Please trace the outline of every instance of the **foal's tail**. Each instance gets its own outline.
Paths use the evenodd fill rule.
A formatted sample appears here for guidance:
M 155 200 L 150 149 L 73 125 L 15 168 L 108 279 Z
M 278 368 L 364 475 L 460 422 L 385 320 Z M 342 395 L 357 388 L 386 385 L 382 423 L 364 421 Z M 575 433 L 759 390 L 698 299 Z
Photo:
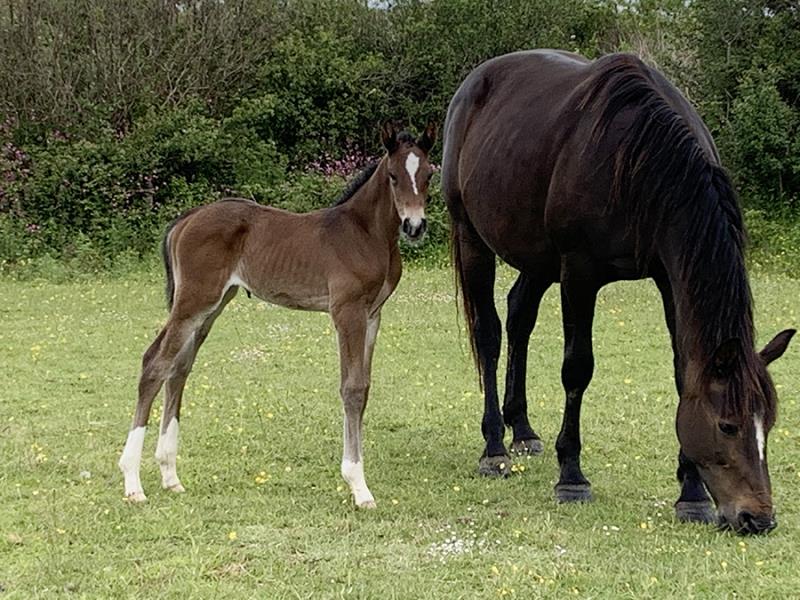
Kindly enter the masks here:
M 166 300 L 168 309 L 171 311 L 174 301 L 175 286 L 173 262 L 170 246 L 171 235 L 176 226 L 190 215 L 197 211 L 198 206 L 185 212 L 173 220 L 169 225 L 162 240 L 161 247 L 161 253 L 165 268 L 166 280 Z
M 168 309 L 171 311 L 173 305 L 175 284 L 174 277 L 171 254 L 169 246 L 169 239 L 171 233 L 179 219 L 175 219 L 169 226 L 162 240 L 161 248 L 162 258 L 165 266 L 166 282 L 166 300 Z

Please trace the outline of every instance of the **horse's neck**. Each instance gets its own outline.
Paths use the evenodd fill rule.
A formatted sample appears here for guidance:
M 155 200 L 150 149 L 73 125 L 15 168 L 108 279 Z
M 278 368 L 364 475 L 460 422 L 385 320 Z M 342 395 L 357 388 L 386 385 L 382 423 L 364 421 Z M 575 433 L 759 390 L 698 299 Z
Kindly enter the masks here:
M 386 162 L 384 157 L 368 181 L 356 193 L 346 204 L 352 216 L 365 224 L 371 235 L 393 244 L 397 242 L 399 235 L 400 220 L 394 204 L 386 170 Z
M 675 309 L 676 344 L 683 363 L 705 364 L 720 343 L 731 338 L 739 338 L 745 347 L 753 346 L 753 327 L 752 306 L 743 257 L 731 247 L 727 253 L 722 252 L 722 259 L 710 251 L 697 254 L 696 260 L 687 260 L 686 240 L 679 233 L 686 230 L 677 223 L 675 229 L 668 237 L 675 240 L 661 257 L 670 281 Z

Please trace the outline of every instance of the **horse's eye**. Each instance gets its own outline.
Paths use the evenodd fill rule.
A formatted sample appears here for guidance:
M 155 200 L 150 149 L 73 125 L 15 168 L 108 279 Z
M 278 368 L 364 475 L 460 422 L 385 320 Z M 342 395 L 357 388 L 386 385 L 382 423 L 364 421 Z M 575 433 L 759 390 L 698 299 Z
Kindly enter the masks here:
M 393 173 L 389 173 L 389 176 L 392 183 L 395 184 L 397 183 L 397 178 Z
M 723 422 L 719 422 L 718 426 L 720 430 L 724 435 L 732 437 L 737 435 L 739 431 L 739 426 L 735 424 L 731 423 Z

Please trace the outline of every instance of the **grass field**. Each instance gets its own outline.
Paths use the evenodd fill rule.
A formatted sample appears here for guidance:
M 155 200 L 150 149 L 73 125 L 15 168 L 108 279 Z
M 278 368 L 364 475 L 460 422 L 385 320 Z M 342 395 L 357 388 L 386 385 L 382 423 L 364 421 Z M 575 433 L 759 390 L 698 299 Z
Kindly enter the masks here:
M 130 423 L 141 354 L 165 319 L 161 274 L 75 284 L 0 282 L 0 597 L 277 598 L 416 598 L 573 597 L 588 598 L 699 597 L 785 598 L 800 588 L 800 435 L 797 428 L 800 351 L 795 345 L 771 368 L 782 402 L 778 424 L 769 439 L 771 472 L 780 526 L 767 537 L 742 538 L 704 526 L 685 526 L 674 521 L 676 439 L 673 425 L 676 405 L 668 340 L 654 286 L 645 282 L 617 284 L 602 292 L 595 325 L 596 371 L 584 404 L 584 469 L 594 486 L 595 502 L 585 505 L 557 506 L 551 492 L 557 473 L 553 444 L 560 422 L 563 395 L 560 385 L 561 330 L 557 288 L 547 292 L 532 345 L 529 388 L 532 422 L 547 444 L 543 456 L 516 461 L 514 476 L 504 481 L 477 477 L 482 403 L 454 306 L 450 271 L 412 269 L 385 308 L 366 423 L 366 476 L 379 505 L 376 512 L 356 512 L 340 475 L 341 418 L 334 339 L 327 316 L 277 309 L 239 295 L 223 314 L 201 352 L 185 395 L 178 472 L 189 492 L 179 496 L 162 491 L 153 453 L 157 420 L 151 420 L 141 475 L 149 501 L 140 507 L 123 502 L 122 480 L 116 465 Z M 753 281 L 761 343 L 785 327 L 798 325 L 800 282 L 759 276 Z M 503 269 L 497 298 L 509 288 L 514 274 Z

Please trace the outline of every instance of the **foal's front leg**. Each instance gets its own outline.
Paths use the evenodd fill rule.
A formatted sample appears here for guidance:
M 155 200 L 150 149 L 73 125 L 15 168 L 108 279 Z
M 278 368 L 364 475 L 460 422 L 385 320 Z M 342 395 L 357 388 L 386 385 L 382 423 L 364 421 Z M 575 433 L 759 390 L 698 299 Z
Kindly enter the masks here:
M 360 508 L 375 508 L 376 504 L 373 496 L 367 486 L 364 475 L 362 435 L 362 420 L 370 385 L 369 366 L 379 321 L 374 319 L 368 322 L 366 309 L 362 306 L 347 305 L 333 310 L 331 314 L 337 331 L 339 347 L 341 374 L 340 391 L 344 409 L 344 444 L 341 471 L 343 477 L 350 487 L 356 505 Z

